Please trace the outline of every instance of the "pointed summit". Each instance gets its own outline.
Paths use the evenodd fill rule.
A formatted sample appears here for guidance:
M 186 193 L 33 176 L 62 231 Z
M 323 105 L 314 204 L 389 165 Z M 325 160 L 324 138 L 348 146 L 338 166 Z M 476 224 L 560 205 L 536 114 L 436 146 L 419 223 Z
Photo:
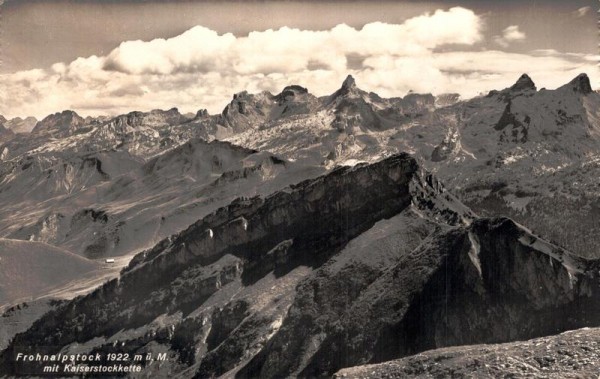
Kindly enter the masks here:
M 326 104 L 330 104 L 337 99 L 342 97 L 346 97 L 349 95 L 352 97 L 364 95 L 368 95 L 362 91 L 356 86 L 355 79 L 349 74 L 344 81 L 339 89 L 331 95 L 330 95 Z
M 589 78 L 586 73 L 582 73 L 575 78 L 567 84 L 559 88 L 562 89 L 569 89 L 574 92 L 581 93 L 585 95 L 593 92 L 591 86 Z
M 344 81 L 342 85 L 342 89 L 350 90 L 351 89 L 356 88 L 356 86 L 355 79 L 351 76 L 353 75 L 348 75 Z
M 517 81 L 514 85 L 510 87 L 510 90 L 514 91 L 531 90 L 536 90 L 536 88 L 535 84 L 532 80 L 527 74 L 523 74 Z

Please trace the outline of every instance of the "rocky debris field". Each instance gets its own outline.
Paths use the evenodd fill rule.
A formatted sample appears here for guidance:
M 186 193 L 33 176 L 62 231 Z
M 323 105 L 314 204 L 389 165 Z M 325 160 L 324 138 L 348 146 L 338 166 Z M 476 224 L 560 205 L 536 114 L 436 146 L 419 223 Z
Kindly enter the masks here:
M 523 341 L 492 345 L 479 345 L 452 347 L 428 351 L 417 355 L 379 364 L 359 366 L 340 370 L 334 377 L 339 379 L 344 378 L 524 378 L 598 378 L 600 371 L 600 328 L 584 328 L 552 336 Z

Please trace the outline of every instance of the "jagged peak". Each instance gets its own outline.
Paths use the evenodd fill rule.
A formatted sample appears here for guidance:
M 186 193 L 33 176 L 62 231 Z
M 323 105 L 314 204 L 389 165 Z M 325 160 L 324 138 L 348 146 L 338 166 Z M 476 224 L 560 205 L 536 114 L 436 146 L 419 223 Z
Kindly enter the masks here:
M 207 109 L 200 109 L 196 112 L 195 119 L 204 118 L 208 117 L 209 115 Z
M 157 115 L 166 114 L 173 114 L 180 115 L 178 108 L 174 107 L 172 108 L 167 110 L 159 109 L 154 109 L 149 112 L 149 114 L 159 114 Z
M 342 85 L 342 89 L 345 89 L 349 90 L 357 87 L 356 86 L 355 80 L 352 75 L 348 75 L 344 81 Z
M 46 117 L 46 118 L 62 116 L 63 117 L 68 117 L 81 118 L 75 111 L 71 110 L 63 110 L 62 112 L 58 112 L 54 114 L 52 114 Z
M 70 110 L 63 110 L 62 112 L 58 112 L 47 116 L 38 123 L 44 124 L 49 122 L 53 123 L 59 120 L 64 121 L 69 120 L 69 124 L 76 124 L 80 123 L 84 121 L 84 119 L 74 111 Z
M 510 90 L 536 90 L 536 88 L 535 84 L 532 80 L 528 75 L 524 73 L 519 78 L 514 85 L 510 87 Z
M 345 96 L 349 94 L 357 95 L 362 94 L 366 95 L 366 92 L 361 91 L 356 85 L 355 79 L 350 75 L 348 75 L 342 84 L 340 88 L 328 97 L 327 105 L 332 103 L 337 98 Z
M 299 85 L 291 85 L 284 87 L 280 94 L 276 95 L 279 97 L 283 97 L 293 95 L 302 94 L 306 94 L 308 93 L 308 89 Z
M 574 92 L 584 94 L 589 94 L 593 92 L 591 85 L 590 80 L 586 73 L 582 73 L 566 84 L 558 89 L 568 89 Z
M 66 129 L 79 126 L 85 124 L 85 119 L 78 115 L 75 111 L 69 110 L 64 110 L 64 111 L 55 113 L 47 116 L 36 124 L 31 133 L 36 133 L 42 130 L 53 130 Z

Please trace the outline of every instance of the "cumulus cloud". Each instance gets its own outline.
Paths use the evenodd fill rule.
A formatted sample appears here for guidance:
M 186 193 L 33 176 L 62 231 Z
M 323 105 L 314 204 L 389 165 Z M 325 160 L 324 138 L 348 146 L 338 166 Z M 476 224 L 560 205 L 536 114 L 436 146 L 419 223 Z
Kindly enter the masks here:
M 494 42 L 501 46 L 505 48 L 509 46 L 513 42 L 523 42 L 526 38 L 526 34 L 520 31 L 518 25 L 511 25 L 504 29 L 501 35 L 497 35 L 493 37 Z
M 584 6 L 586 7 L 582 7 L 573 12 L 573 14 L 576 18 L 580 18 L 585 16 L 593 9 L 589 6 Z
M 354 54 L 373 55 L 413 55 L 426 54 L 436 47 L 446 44 L 472 44 L 481 40 L 481 20 L 472 11 L 458 7 L 445 11 L 439 10 L 434 13 L 413 18 L 400 25 L 395 25 L 377 22 L 368 24 L 358 30 L 343 24 L 326 31 L 309 31 L 283 27 L 277 30 L 269 30 L 249 33 L 247 37 L 237 38 L 231 34 L 219 35 L 215 32 L 202 26 L 195 27 L 176 37 L 169 39 L 157 39 L 149 42 L 135 41 L 124 42 L 106 57 L 104 69 L 133 74 L 171 74 L 181 72 L 192 72 L 205 73 L 213 71 L 229 74 L 245 75 L 296 72 L 309 69 L 311 65 L 333 70 L 346 69 L 348 55 Z
M 251 92 L 269 91 L 276 94 L 288 84 L 301 84 L 317 95 L 326 95 L 336 90 L 348 73 L 354 75 L 362 88 L 386 96 L 401 96 L 409 90 L 438 93 L 459 92 L 464 96 L 473 96 L 480 92 L 509 85 L 523 72 L 529 72 L 535 80 L 544 86 L 558 86 L 581 71 L 593 71 L 595 62 L 590 56 L 562 54 L 554 51 L 537 52 L 528 55 L 482 50 L 484 20 L 469 9 L 456 7 L 414 17 L 401 24 L 371 23 L 359 29 L 341 24 L 329 30 L 315 31 L 286 28 L 254 32 L 242 37 L 218 33 L 199 25 L 173 38 L 148 41 L 126 41 L 105 56 L 81 58 L 69 63 L 56 63 L 51 68 L 25 71 L 0 76 L 0 114 L 7 116 L 42 116 L 65 109 L 73 109 L 85 115 L 126 113 L 132 110 L 168 109 L 174 106 L 185 112 L 206 108 L 212 113 L 219 113 L 230 100 L 233 93 L 243 90 Z M 524 37 L 516 26 L 507 28 L 502 36 L 508 41 L 521 41 Z M 448 45 L 452 49 L 438 49 Z

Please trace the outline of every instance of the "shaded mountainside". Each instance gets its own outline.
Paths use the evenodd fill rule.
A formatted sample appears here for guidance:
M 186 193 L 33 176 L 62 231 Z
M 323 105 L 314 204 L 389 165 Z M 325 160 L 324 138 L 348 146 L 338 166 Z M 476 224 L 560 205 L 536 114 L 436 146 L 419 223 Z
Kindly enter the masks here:
M 14 138 L 14 134 L 11 130 L 7 128 L 0 122 L 0 144 L 1 144 Z
M 539 240 L 508 219 L 479 219 L 469 227 L 433 233 L 415 249 L 400 256 L 392 267 L 368 279 L 360 276 L 358 269 L 344 273 L 343 278 L 350 278 L 356 292 L 340 301 L 340 275 L 322 275 L 303 283 L 280 330 L 265 347 L 241 372 L 241 376 L 278 377 L 290 375 L 310 377 L 331 375 L 340 368 L 361 364 L 385 361 L 438 347 L 486 342 L 502 342 L 558 333 L 562 330 L 600 323 L 598 265 L 598 261 L 587 261 L 569 256 L 560 249 Z
M 333 375 L 339 368 L 387 360 L 442 346 L 524 339 L 600 323 L 598 261 L 582 259 L 540 239 L 509 219 L 479 219 L 407 155 L 396 155 L 371 165 L 339 168 L 326 175 L 303 182 L 263 198 L 240 199 L 192 224 L 189 228 L 135 257 L 117 280 L 112 280 L 88 295 L 74 299 L 47 313 L 25 332 L 17 335 L 1 356 L 1 373 L 34 373 L 39 367 L 14 363 L 13 355 L 18 352 L 91 352 L 168 353 L 168 362 L 147 362 L 142 376 L 156 375 L 173 377 L 248 376 L 272 377 Z
M 566 332 L 556 336 L 533 339 L 528 341 L 491 345 L 481 345 L 447 348 L 429 351 L 410 357 L 379 364 L 361 366 L 340 370 L 334 377 L 360 379 L 375 378 L 421 378 L 425 377 L 480 378 L 516 377 L 563 379 L 568 378 L 596 378 L 600 369 L 600 360 L 597 347 L 600 343 L 600 329 L 584 329 Z

